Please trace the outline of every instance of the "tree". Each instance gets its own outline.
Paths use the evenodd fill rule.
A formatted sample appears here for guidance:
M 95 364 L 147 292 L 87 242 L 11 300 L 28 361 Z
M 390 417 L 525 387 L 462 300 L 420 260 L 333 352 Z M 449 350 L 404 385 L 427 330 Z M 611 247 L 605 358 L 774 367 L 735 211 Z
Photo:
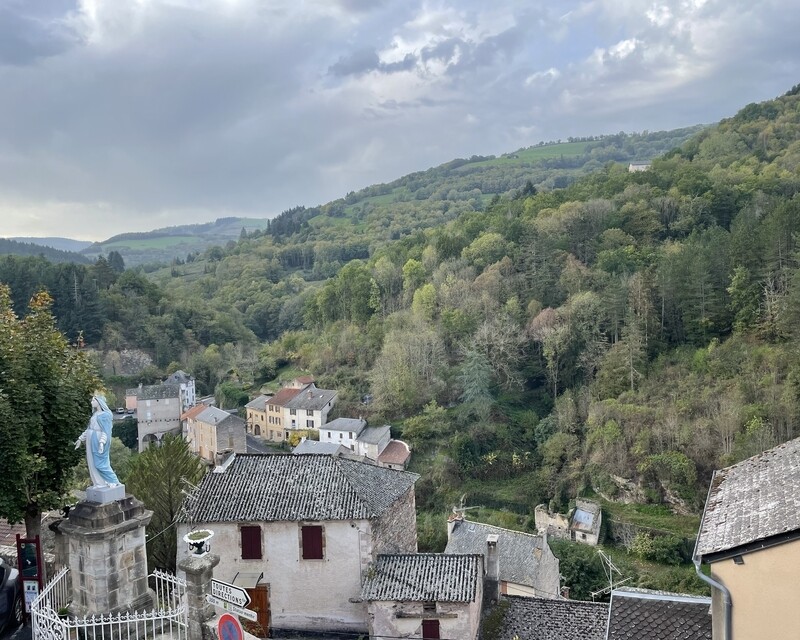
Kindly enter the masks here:
M 205 464 L 190 451 L 187 443 L 178 435 L 166 435 L 159 447 L 151 447 L 135 457 L 132 463 L 126 485 L 129 492 L 144 502 L 145 506 L 154 512 L 147 530 L 148 539 L 147 548 L 149 569 L 156 568 L 175 572 L 177 545 L 175 532 L 169 530 L 177 521 L 186 490 L 199 483 L 205 473 Z
M 82 455 L 74 447 L 74 443 L 90 419 L 90 397 L 99 384 L 94 369 L 84 354 L 71 347 L 64 335 L 57 330 L 51 309 L 52 301 L 48 294 L 40 292 L 30 300 L 28 315 L 20 320 L 12 311 L 9 287 L 0 284 L 0 391 L 0 459 L 4 468 L 0 478 L 0 515 L 13 523 L 24 519 L 28 538 L 40 535 L 42 511 L 62 506 L 64 496 L 68 490 L 73 468 Z

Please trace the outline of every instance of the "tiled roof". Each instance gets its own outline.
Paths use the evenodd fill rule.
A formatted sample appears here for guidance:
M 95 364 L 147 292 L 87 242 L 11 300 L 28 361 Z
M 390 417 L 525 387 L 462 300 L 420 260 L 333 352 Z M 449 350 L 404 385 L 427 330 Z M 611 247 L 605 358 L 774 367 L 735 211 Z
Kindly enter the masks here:
M 315 379 L 313 375 L 305 375 L 301 376 L 297 376 L 294 380 L 297 384 L 305 385 L 313 383 Z
M 156 400 L 178 398 L 180 397 L 180 386 L 171 384 L 160 384 L 158 385 L 146 385 L 139 388 L 130 389 L 133 392 L 129 395 L 136 395 L 137 400 Z
M 482 580 L 483 566 L 482 555 L 455 555 L 425 553 L 415 554 L 379 555 L 372 576 L 365 584 L 362 591 L 362 596 L 365 600 L 374 601 L 424 602 L 428 601 L 447 602 L 471 602 L 476 599 L 478 582 Z
M 186 411 L 180 416 L 181 420 L 193 419 L 197 417 L 201 413 L 208 408 L 207 405 L 199 404 L 192 407 Z
M 165 383 L 174 384 L 187 383 L 192 380 L 191 376 L 182 370 L 177 370 L 172 374 L 165 379 Z
M 446 547 L 445 553 L 475 553 L 486 554 L 487 535 L 498 535 L 497 546 L 499 578 L 503 581 L 529 586 L 552 597 L 558 597 L 558 583 L 559 561 L 553 555 L 543 536 L 525 533 L 465 520 L 456 521 Z
M 606 626 L 609 608 L 608 604 L 570 600 L 545 599 L 517 596 L 501 596 L 501 606 L 506 607 L 501 632 L 496 636 L 498 640 L 592 640 L 606 640 Z
M 267 402 L 267 404 L 275 406 L 284 406 L 301 391 L 301 389 L 293 388 L 282 388 L 271 397 Z
M 697 551 L 699 555 L 713 554 L 783 533 L 800 530 L 800 437 L 732 466 L 716 471 L 713 476 L 698 538 Z
M 311 385 L 302 390 L 285 404 L 286 408 L 305 410 L 321 410 L 336 397 L 338 391 L 319 389 Z
M 267 402 L 272 396 L 265 395 L 261 395 L 246 404 L 244 407 L 261 411 L 265 411 Z
M 299 443 L 292 451 L 293 454 L 301 455 L 306 454 L 317 454 L 334 455 L 351 451 L 336 442 L 322 442 L 306 439 Z
M 372 518 L 383 513 L 412 487 L 418 478 L 417 474 L 383 468 L 327 455 L 296 455 L 290 454 L 262 455 L 237 455 L 223 472 L 207 474 L 186 504 L 196 522 L 256 522 L 308 520 L 316 521 Z
M 321 428 L 326 430 L 346 432 L 353 432 L 357 435 L 363 430 L 366 425 L 366 421 L 362 419 L 346 418 L 338 418 L 323 425 Z
M 194 417 L 196 421 L 211 425 L 218 426 L 233 423 L 233 424 L 240 423 L 243 428 L 246 422 L 239 417 L 216 407 L 204 407 L 206 408 Z
M 378 456 L 378 462 L 385 464 L 405 465 L 411 455 L 409 447 L 405 442 L 398 440 L 391 440 L 384 449 Z
M 651 640 L 712 640 L 712 621 L 710 612 L 711 598 L 637 589 L 623 589 L 612 591 L 607 640 L 637 640 L 644 638 Z
M 16 534 L 20 534 L 24 538 L 26 535 L 26 529 L 25 525 L 21 523 L 12 525 L 8 523 L 8 521 L 4 519 L 0 519 L 0 545 L 7 545 L 9 546 L 16 545 Z

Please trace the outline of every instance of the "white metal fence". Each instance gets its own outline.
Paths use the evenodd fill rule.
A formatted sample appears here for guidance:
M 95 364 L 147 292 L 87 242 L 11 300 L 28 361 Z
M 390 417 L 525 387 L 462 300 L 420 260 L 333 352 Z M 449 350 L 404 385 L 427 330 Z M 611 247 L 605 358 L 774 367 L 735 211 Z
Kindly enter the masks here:
M 160 638 L 170 638 L 176 640 L 185 640 L 187 636 L 187 614 L 185 598 L 185 582 L 173 575 L 157 570 L 150 577 L 150 583 L 155 593 L 156 608 L 148 612 L 135 612 L 110 615 L 97 615 L 82 617 L 72 617 L 68 613 L 72 592 L 68 568 L 62 568 L 31 604 L 33 639 L 38 640 L 152 640 Z

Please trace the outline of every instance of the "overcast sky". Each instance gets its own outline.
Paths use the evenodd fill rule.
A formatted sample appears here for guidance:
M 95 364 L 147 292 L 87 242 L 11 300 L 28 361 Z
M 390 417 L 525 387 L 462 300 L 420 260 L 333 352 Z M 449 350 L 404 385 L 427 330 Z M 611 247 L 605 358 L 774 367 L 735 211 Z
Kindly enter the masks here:
M 800 8 L 795 0 L 591 0 L 584 2 L 525 0 L 0 0 L 0 236 L 61 236 L 98 240 L 116 234 L 236 215 L 268 218 L 291 206 L 321 204 L 355 190 L 459 157 L 507 152 L 544 140 L 623 131 L 659 130 L 717 121 L 749 103 L 778 96 L 800 81 Z

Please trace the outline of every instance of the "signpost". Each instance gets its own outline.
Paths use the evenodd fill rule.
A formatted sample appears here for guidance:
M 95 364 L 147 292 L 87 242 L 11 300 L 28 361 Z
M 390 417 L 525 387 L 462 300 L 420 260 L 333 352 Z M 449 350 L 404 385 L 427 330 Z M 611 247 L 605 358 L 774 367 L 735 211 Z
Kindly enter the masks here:
M 224 609 L 243 618 L 253 621 L 257 621 L 257 612 L 245 608 L 219 599 L 211 595 L 206 595 L 206 601 L 213 605 Z
M 245 589 L 235 585 L 214 579 L 212 579 L 211 586 L 211 595 L 217 599 L 242 607 L 246 607 L 251 602 L 251 598 Z
M 16 538 L 18 567 L 23 584 L 25 612 L 30 615 L 30 605 L 43 588 L 43 565 L 40 540 L 39 536 L 32 538 L 23 538 L 17 533 Z

